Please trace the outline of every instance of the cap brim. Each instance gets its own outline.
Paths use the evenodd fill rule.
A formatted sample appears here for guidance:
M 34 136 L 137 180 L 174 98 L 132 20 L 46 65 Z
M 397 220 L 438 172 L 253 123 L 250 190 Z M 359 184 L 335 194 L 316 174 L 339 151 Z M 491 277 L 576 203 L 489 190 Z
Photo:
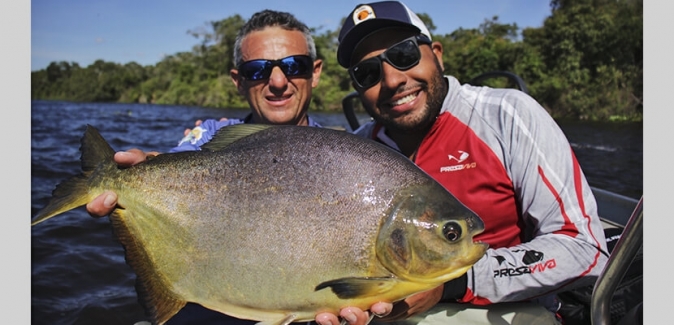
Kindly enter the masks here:
M 383 19 L 372 19 L 360 23 L 352 28 L 342 40 L 339 44 L 337 54 L 338 63 L 343 67 L 349 68 L 351 59 L 353 52 L 360 41 L 370 34 L 381 29 L 391 27 L 401 27 L 408 28 L 417 32 L 421 32 L 419 28 L 413 25 L 395 20 Z

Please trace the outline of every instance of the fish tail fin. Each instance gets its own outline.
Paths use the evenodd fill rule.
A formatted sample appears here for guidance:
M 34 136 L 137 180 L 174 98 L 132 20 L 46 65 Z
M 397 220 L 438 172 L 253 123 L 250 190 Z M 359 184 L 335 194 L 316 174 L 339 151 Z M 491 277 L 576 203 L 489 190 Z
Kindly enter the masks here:
M 37 213 L 35 217 L 31 220 L 31 226 L 35 225 L 62 213 L 86 204 L 100 194 L 100 192 L 91 191 L 90 178 L 98 166 L 103 166 L 102 170 L 96 173 L 105 173 L 108 171 L 117 169 L 117 165 L 114 161 L 114 151 L 107 142 L 93 126 L 88 125 L 85 133 L 81 140 L 81 145 L 80 150 L 82 154 L 81 158 L 82 170 L 81 174 L 64 181 L 58 185 L 52 193 L 52 197 L 47 205 Z

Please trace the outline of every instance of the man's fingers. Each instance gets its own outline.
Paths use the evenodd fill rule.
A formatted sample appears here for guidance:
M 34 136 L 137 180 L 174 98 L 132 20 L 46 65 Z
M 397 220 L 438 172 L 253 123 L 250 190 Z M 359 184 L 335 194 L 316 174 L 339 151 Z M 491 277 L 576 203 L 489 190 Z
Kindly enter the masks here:
M 367 325 L 370 320 L 370 316 L 367 312 L 355 307 L 347 307 L 340 310 L 340 316 L 344 319 L 351 325 Z
M 357 325 L 366 325 L 370 322 L 372 318 L 369 313 L 358 308 L 354 307 L 347 307 L 340 310 L 339 317 L 341 317 L 342 321 L 335 315 L 328 313 L 321 313 L 316 315 L 315 321 L 320 325 L 338 325 L 342 324 Z
M 376 316 L 379 317 L 384 317 L 391 313 L 393 309 L 393 304 L 391 303 L 379 302 L 371 306 L 370 311 L 372 313 Z
M 329 313 L 321 313 L 317 315 L 316 316 L 315 321 L 320 325 L 338 325 L 341 323 L 340 322 L 337 316 L 333 314 Z
M 117 201 L 117 194 L 111 191 L 107 191 L 97 197 L 86 205 L 87 212 L 93 217 L 101 217 L 110 214 L 116 205 Z
M 403 300 L 396 303 L 392 305 L 388 312 L 386 316 L 381 317 L 382 320 L 387 321 L 399 320 L 400 319 L 406 318 L 407 314 L 408 311 L 410 307 L 407 303 L 407 302 Z
M 160 153 L 154 151 L 150 152 L 143 152 L 142 150 L 133 148 L 125 151 L 116 152 L 114 158 L 115 162 L 121 166 L 128 167 L 146 161 L 148 157 L 155 156 Z

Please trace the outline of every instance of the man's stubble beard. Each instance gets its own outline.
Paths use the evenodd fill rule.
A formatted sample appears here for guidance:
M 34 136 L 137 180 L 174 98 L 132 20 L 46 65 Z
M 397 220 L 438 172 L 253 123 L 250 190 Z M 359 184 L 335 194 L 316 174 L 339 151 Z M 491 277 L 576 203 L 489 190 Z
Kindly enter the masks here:
M 410 133 L 422 132 L 428 130 L 435 120 L 441 110 L 444 99 L 447 93 L 447 85 L 445 82 L 441 67 L 436 60 L 437 71 L 432 77 L 429 84 L 427 84 L 421 89 L 427 92 L 427 100 L 426 104 L 421 111 L 417 112 L 415 110 L 414 115 L 408 115 L 397 118 L 398 120 L 390 118 L 390 116 L 380 116 L 373 118 L 387 129 L 395 132 Z

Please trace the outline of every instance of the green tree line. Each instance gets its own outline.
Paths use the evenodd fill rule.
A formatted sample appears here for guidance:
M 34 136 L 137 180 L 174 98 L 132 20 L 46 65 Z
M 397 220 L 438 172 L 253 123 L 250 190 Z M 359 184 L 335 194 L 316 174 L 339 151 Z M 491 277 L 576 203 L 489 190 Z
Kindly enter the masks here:
M 487 71 L 508 71 L 517 74 L 525 81 L 529 92 L 556 118 L 605 121 L 614 120 L 643 120 L 643 0 L 551 0 L 551 12 L 541 27 L 520 29 L 516 24 L 501 24 L 497 16 L 486 19 L 477 28 L 456 30 L 448 34 L 435 34 L 436 27 L 428 14 L 419 13 L 436 40 L 442 43 L 444 49 L 443 60 L 445 72 L 465 82 Z M 191 50 L 167 56 L 155 65 L 142 66 L 134 62 L 121 64 L 99 60 L 84 68 L 75 62 L 51 62 L 47 68 L 31 73 L 31 99 L 95 102 L 153 103 L 228 108 L 247 108 L 247 103 L 237 92 L 229 77 L 229 71 L 233 66 L 232 60 L 235 35 L 246 20 L 237 14 L 219 21 L 207 22 L 207 30 L 187 31 L 198 40 Z M 338 30 L 313 31 L 319 57 L 325 61 L 319 87 L 314 92 L 311 111 L 341 111 L 341 99 L 353 90 L 347 71 L 337 64 L 336 55 Z M 514 87 L 506 78 L 489 79 L 485 84 L 496 87 Z

